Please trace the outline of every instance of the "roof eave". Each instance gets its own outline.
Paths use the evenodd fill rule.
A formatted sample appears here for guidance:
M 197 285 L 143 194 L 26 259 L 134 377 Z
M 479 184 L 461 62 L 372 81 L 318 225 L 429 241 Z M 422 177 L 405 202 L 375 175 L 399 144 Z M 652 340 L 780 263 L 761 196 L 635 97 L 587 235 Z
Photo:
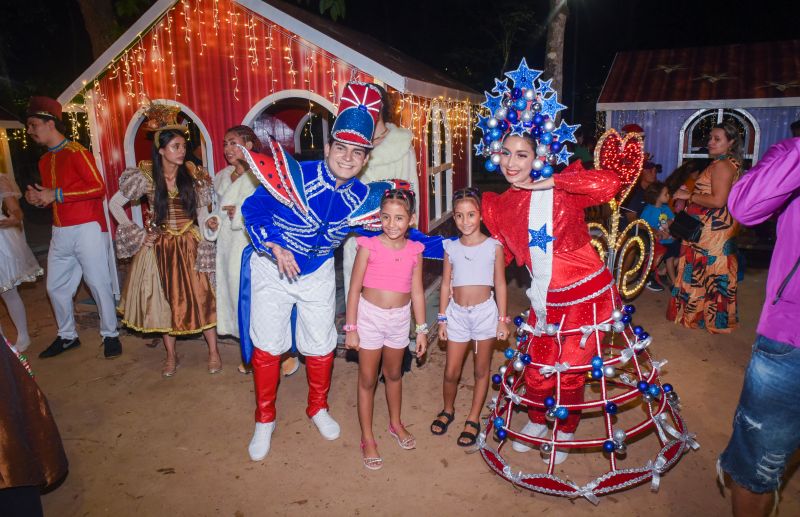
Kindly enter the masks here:
M 598 102 L 596 106 L 597 111 L 657 110 L 700 109 L 727 108 L 754 108 L 791 107 L 800 106 L 800 97 L 782 97 L 778 98 L 736 99 L 693 100 L 681 101 L 661 101 L 627 102 L 618 103 L 614 102 Z

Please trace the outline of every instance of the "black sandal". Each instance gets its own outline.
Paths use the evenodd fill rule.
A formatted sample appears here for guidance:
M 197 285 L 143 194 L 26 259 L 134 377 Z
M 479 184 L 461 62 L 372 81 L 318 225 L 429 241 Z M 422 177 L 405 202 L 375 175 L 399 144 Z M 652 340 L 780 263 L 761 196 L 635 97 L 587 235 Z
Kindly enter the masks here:
M 442 410 L 437 416 L 435 420 L 431 423 L 431 430 L 432 434 L 437 435 L 442 435 L 446 433 L 449 426 L 454 419 L 454 413 L 447 413 L 446 411 Z M 444 421 L 439 420 L 440 417 L 445 417 L 446 420 Z
M 472 433 L 465 430 L 459 436 L 457 440 L 457 444 L 462 447 L 467 447 L 475 445 L 477 439 L 478 433 L 481 429 L 479 424 L 473 421 L 466 420 L 465 427 L 470 426 L 476 429 L 477 433 Z

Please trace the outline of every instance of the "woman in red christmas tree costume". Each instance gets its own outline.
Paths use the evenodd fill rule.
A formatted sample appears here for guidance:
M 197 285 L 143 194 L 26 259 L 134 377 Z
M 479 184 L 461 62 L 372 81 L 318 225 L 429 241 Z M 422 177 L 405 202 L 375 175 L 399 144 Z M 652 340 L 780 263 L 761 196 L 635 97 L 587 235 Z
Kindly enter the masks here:
M 487 93 L 487 105 L 493 115 L 478 122 L 485 136 L 477 151 L 491 156 L 486 166 L 490 171 L 499 168 L 511 187 L 503 194 L 485 193 L 483 208 L 483 219 L 492 236 L 503 244 L 507 265 L 514 259 L 518 265 L 525 265 L 531 276 L 531 288 L 526 292 L 532 304 L 526 328 L 532 333 L 527 362 L 558 366 L 588 364 L 597 353 L 595 339 L 602 338 L 608 324 L 602 325 L 620 304 L 612 276 L 593 247 L 584 217 L 585 208 L 609 202 L 620 189 L 620 181 L 614 171 L 585 170 L 579 160 L 556 173 L 553 166 L 567 163 L 570 154 L 564 144 L 575 140 L 573 135 L 578 126 L 571 126 L 562 121 L 557 129 L 553 121 L 563 108 L 547 81 L 537 80 L 541 72 L 529 69 L 524 58 L 518 70 L 506 73 L 515 83 L 510 91 L 505 82 L 496 81 L 496 97 Z M 560 374 L 560 390 L 556 390 L 556 375 L 538 368 L 525 368 L 526 397 L 552 407 L 583 403 L 585 373 Z M 557 441 L 571 441 L 580 419 L 580 412 L 560 407 Z M 528 414 L 530 420 L 520 432 L 525 435 L 542 438 L 548 432 L 545 409 L 530 407 Z M 516 441 L 511 446 L 517 453 L 530 450 L 529 445 Z M 563 463 L 568 453 L 558 450 L 554 463 Z M 559 329 L 573 331 L 560 334 Z

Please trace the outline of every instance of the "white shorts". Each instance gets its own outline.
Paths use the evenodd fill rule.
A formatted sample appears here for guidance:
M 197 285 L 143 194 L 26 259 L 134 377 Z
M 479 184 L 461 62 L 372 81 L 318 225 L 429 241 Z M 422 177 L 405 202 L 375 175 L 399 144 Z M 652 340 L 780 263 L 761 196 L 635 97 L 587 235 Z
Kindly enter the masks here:
M 271 259 L 254 253 L 250 259 L 251 275 L 251 305 L 250 336 L 255 347 L 273 355 L 279 355 L 291 350 L 291 335 L 290 318 L 293 305 L 297 305 L 296 343 L 299 353 L 308 356 L 323 356 L 335 350 L 337 338 L 334 320 L 335 314 L 335 279 L 333 258 L 326 261 L 314 272 L 291 281 L 279 273 L 277 266 Z
M 457 304 L 452 298 L 446 310 L 447 322 L 447 335 L 449 341 L 460 342 L 469 342 L 473 340 L 481 340 L 492 339 L 496 337 L 499 313 L 493 295 L 485 301 L 475 306 L 464 307 Z

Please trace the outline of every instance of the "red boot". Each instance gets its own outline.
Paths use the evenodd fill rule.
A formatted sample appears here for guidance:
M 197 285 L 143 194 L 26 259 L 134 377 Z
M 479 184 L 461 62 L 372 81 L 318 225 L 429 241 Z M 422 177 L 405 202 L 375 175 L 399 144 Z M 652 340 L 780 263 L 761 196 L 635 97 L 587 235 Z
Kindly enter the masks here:
M 337 422 L 329 415 L 328 410 L 327 398 L 331 385 L 333 358 L 332 352 L 324 356 L 318 357 L 306 356 L 306 362 L 307 378 L 309 387 L 308 398 L 308 404 L 306 412 L 318 428 L 322 436 L 328 440 L 333 440 L 339 437 L 340 428 Z
M 270 354 L 257 348 L 253 348 L 252 366 L 256 399 L 255 421 L 259 423 L 266 423 L 273 422 L 276 416 L 275 405 L 280 374 L 280 356 Z

